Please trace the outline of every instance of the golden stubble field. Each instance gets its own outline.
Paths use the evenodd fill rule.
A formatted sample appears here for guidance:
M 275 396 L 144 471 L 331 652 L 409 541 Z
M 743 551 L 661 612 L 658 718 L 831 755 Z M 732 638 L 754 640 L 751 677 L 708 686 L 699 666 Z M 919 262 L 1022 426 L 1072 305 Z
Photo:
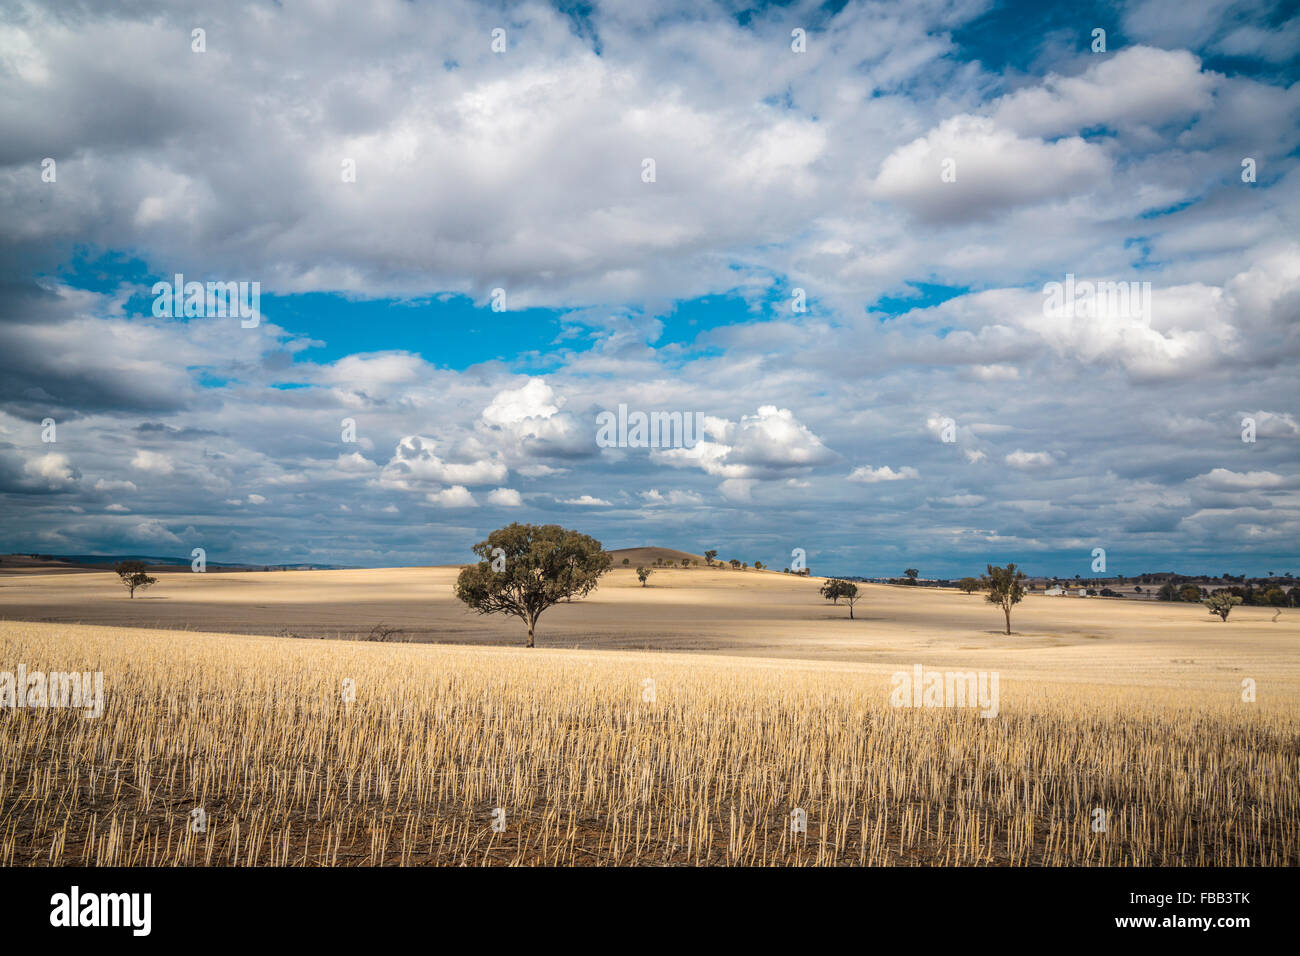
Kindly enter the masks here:
M 1237 609 L 1226 625 L 1194 607 L 1031 597 L 1017 609 L 1011 638 L 995 632 L 1002 616 L 979 597 L 868 586 L 856 621 L 814 597 L 817 583 L 778 575 L 691 571 L 663 572 L 644 590 L 616 571 L 588 601 L 556 608 L 542 619 L 538 640 L 593 644 L 579 649 L 317 640 L 55 623 L 0 622 L 0 669 L 103 670 L 106 706 L 98 719 L 70 710 L 0 709 L 0 865 L 726 864 L 827 865 L 1293 865 L 1300 861 L 1300 702 L 1295 625 L 1262 609 Z M 311 601 L 312 575 L 325 577 L 337 613 L 383 578 L 384 572 L 288 572 L 277 574 L 167 576 L 156 590 L 211 589 L 185 597 L 190 607 L 228 605 L 237 612 L 255 588 L 263 605 Z M 1000 673 L 999 715 L 986 719 L 970 708 L 891 707 L 890 674 L 913 665 Z M 518 624 L 462 616 L 457 625 L 487 641 L 522 640 Z M 418 597 L 446 583 L 404 570 L 389 572 L 386 587 Z M 55 587 L 83 617 L 110 593 L 79 596 L 67 573 Z M 429 603 L 435 622 L 457 611 L 444 595 Z M 644 643 L 696 652 L 604 650 Z M 1242 701 L 1242 679 L 1256 681 L 1257 701 Z M 206 832 L 191 829 L 192 811 L 202 808 Z M 410 610 L 397 600 L 382 619 Z M 806 832 L 790 826 L 801 810 Z
M 1199 605 L 1030 596 L 1013 612 L 1013 636 L 1004 635 L 1002 615 L 978 594 L 866 584 L 852 622 L 844 606 L 832 606 L 817 595 L 821 581 L 768 572 L 692 569 L 655 570 L 647 588 L 640 587 L 632 569 L 619 567 L 586 599 L 548 609 L 538 625 L 538 647 L 666 651 L 884 664 L 999 667 L 1043 679 L 1142 680 L 1212 688 L 1234 675 L 1300 680 L 1300 611 L 1259 608 L 1236 608 L 1225 625 Z M 331 571 L 158 573 L 159 584 L 130 600 L 112 572 L 0 572 L 0 620 L 47 621 L 310 638 L 361 639 L 379 622 L 401 629 L 398 639 L 445 644 L 521 645 L 525 635 L 518 620 L 474 615 L 452 596 L 457 567 Z

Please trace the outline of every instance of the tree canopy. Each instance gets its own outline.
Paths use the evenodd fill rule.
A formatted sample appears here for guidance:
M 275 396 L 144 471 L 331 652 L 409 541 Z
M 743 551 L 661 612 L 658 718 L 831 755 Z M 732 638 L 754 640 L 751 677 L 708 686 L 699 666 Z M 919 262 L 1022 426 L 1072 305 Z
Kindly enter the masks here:
M 147 566 L 139 560 L 126 560 L 117 563 L 114 567 L 115 572 L 119 575 L 122 583 L 128 590 L 129 596 L 133 599 L 135 590 L 147 588 L 158 582 L 156 578 L 147 574 Z
M 490 533 L 487 539 L 472 546 L 480 561 L 461 570 L 456 583 L 456 596 L 479 614 L 505 613 L 519 617 L 528 627 L 528 647 L 535 647 L 535 624 L 545 609 L 562 600 L 585 597 L 596 587 L 600 576 L 610 569 L 611 559 L 599 541 L 589 536 L 554 525 L 513 524 Z
M 982 579 L 982 585 L 989 590 L 986 600 L 990 603 L 1000 606 L 1004 611 L 1006 622 L 1006 634 L 1011 634 L 1010 623 L 1012 606 L 1022 600 L 1025 594 L 1025 589 L 1022 583 L 1026 576 L 1023 572 L 1017 569 L 1015 563 L 1010 563 L 1004 568 L 986 564 L 987 572 Z

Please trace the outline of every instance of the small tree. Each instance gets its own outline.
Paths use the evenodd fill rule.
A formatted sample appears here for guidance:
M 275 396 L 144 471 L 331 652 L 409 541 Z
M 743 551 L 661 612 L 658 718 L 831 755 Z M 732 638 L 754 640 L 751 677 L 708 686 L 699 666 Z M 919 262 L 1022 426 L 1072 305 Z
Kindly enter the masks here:
M 733 569 L 739 569 L 742 563 L 737 559 L 730 559 L 729 563 Z
M 958 582 L 958 587 L 964 592 L 968 594 L 973 593 L 980 588 L 980 581 L 972 577 L 965 577 Z
M 989 590 L 986 600 L 990 603 L 998 605 L 1003 609 L 1006 620 L 1006 634 L 1010 635 L 1010 620 L 1012 607 L 1023 599 L 1025 591 L 1022 582 L 1025 578 L 1025 574 L 1017 569 L 1015 563 L 1009 563 L 1005 568 L 997 567 L 990 564 L 986 565 L 987 572 L 982 579 L 982 586 Z
M 716 558 L 718 553 L 716 549 L 705 550 L 704 556 L 708 566 L 712 566 Z
M 479 614 L 505 613 L 519 617 L 528 627 L 527 647 L 533 647 L 536 621 L 545 609 L 562 600 L 587 596 L 596 586 L 600 576 L 609 570 L 612 561 L 598 540 L 556 525 L 512 524 L 489 534 L 488 539 L 472 546 L 480 561 L 461 570 L 455 586 L 456 596 Z M 505 561 L 504 571 L 492 570 L 495 549 L 502 549 Z
M 119 575 L 122 584 L 128 589 L 130 598 L 134 598 L 134 591 L 138 589 L 144 589 L 156 583 L 157 579 L 147 574 L 146 564 L 137 560 L 127 560 L 117 563 L 114 567 L 115 572 Z
M 842 583 L 843 587 L 841 596 L 845 599 L 850 611 L 850 620 L 854 620 L 854 607 L 859 597 L 859 590 L 856 583 L 846 581 Z
M 910 585 L 916 585 L 919 572 L 919 570 L 914 568 L 909 568 L 904 571 L 904 574 L 907 580 L 906 583 Z
M 855 583 L 843 580 L 834 579 L 821 589 L 823 594 L 837 604 L 840 597 L 845 600 L 850 612 L 850 620 L 854 619 L 854 606 L 859 597 L 859 589 Z
M 1223 591 L 1219 591 L 1205 599 L 1204 603 L 1210 613 L 1220 616 L 1222 621 L 1226 622 L 1232 608 L 1243 603 L 1243 598 L 1229 594 Z
M 380 642 L 386 642 L 390 641 L 397 635 L 402 633 L 399 628 L 389 626 L 381 622 L 373 627 L 366 638 L 366 640 Z
M 764 566 L 761 561 L 754 561 L 754 568 L 757 570 L 763 570 Z
M 838 579 L 831 579 L 824 584 L 820 589 L 819 593 L 826 599 L 831 600 L 833 604 L 838 604 L 839 597 L 841 596 L 841 585 L 844 583 Z
M 622 559 L 622 564 L 626 566 L 630 564 L 630 559 L 625 557 L 626 558 Z
M 643 586 L 645 588 L 648 577 L 655 572 L 642 566 L 636 569 L 637 576 Z
M 1180 596 L 1183 601 L 1194 603 L 1200 600 L 1201 597 L 1200 590 L 1196 585 L 1188 584 L 1183 587 L 1180 592 Z
M 680 562 L 681 567 L 685 568 L 689 567 L 691 558 L 682 558 Z

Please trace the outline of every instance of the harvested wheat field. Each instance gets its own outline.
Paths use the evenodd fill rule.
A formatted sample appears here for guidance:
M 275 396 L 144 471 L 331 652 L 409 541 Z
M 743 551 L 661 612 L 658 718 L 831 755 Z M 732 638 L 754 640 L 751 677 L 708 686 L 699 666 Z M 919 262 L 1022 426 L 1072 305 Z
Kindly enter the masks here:
M 970 708 L 895 708 L 890 701 L 892 664 L 592 650 L 366 643 L 43 623 L 0 623 L 0 659 L 36 671 L 102 670 L 105 702 L 99 718 L 70 709 L 0 709 L 0 865 L 689 865 L 1292 865 L 1300 861 L 1300 717 L 1293 662 L 1294 633 L 1249 643 L 1268 624 L 1191 628 L 1175 639 L 1158 617 L 1129 651 L 1081 673 L 1073 655 L 1102 641 L 1005 650 L 1013 641 L 976 630 L 994 663 L 1044 654 L 1061 680 L 1043 680 L 1044 664 L 1002 673 L 998 716 L 986 719 Z M 1228 666 L 1218 635 L 1232 633 L 1259 667 L 1257 702 L 1242 701 L 1239 668 Z M 1183 655 L 1215 661 L 1209 674 L 1185 683 L 1154 665 L 1177 639 Z M 637 590 L 601 587 L 604 602 L 650 600 Z M 195 833 L 194 812 L 202 809 L 206 826 Z M 874 625 L 859 622 L 866 647 Z

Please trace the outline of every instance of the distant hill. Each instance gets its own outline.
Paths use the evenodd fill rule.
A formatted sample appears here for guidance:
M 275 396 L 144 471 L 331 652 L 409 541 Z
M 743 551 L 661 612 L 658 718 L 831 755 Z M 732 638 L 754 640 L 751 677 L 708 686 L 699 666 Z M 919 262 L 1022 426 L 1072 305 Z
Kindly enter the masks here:
M 624 559 L 628 559 L 630 565 L 634 567 L 638 565 L 652 565 L 657 558 L 678 565 L 682 559 L 697 560 L 701 566 L 705 566 L 706 562 L 703 555 L 662 547 L 645 546 L 613 550 L 609 551 L 615 567 L 621 566 Z

